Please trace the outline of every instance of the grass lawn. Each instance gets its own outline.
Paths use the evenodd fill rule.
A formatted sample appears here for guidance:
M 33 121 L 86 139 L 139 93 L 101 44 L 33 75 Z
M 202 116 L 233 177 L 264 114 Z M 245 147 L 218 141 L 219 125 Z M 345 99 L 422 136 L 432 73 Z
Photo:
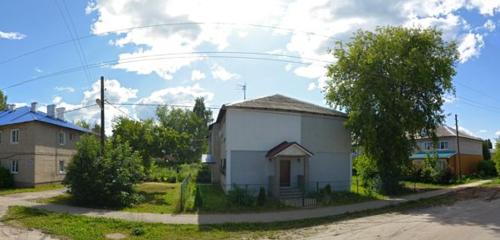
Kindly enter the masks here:
M 51 184 L 47 185 L 42 185 L 29 188 L 16 188 L 0 189 L 0 196 L 11 194 L 19 193 L 32 192 L 46 191 L 49 190 L 62 189 L 64 186 L 60 184 Z
M 280 210 L 291 209 L 291 207 L 286 206 L 276 200 L 270 199 L 268 198 L 266 202 L 263 206 L 259 206 L 255 205 L 251 206 L 239 206 L 232 204 L 224 193 L 220 186 L 211 184 L 207 185 L 197 185 L 200 189 L 203 203 L 200 213 L 229 213 L 252 212 L 273 211 Z
M 240 238 L 249 239 L 261 237 L 265 237 L 272 238 L 279 235 L 281 231 L 332 223 L 337 221 L 396 211 L 402 211 L 415 208 L 426 207 L 452 203 L 456 200 L 448 195 L 428 199 L 405 203 L 397 206 L 392 206 L 380 209 L 360 212 L 331 217 L 286 222 L 268 223 L 242 224 L 200 225 L 170 225 L 146 223 L 132 222 L 125 221 L 55 213 L 24 207 L 10 207 L 8 212 L 2 220 L 8 224 L 38 229 L 46 233 L 58 236 L 77 240 L 82 239 L 105 239 L 105 234 L 114 233 L 121 233 L 127 235 L 129 239 L 235 239 Z M 137 236 L 133 234 L 134 232 L 143 233 Z
M 179 184 L 175 183 L 158 183 L 152 182 L 150 183 L 143 183 L 136 186 L 137 191 L 144 197 L 144 201 L 142 203 L 129 207 L 120 210 L 131 212 L 138 212 L 161 213 L 175 213 L 176 211 L 178 200 L 180 196 Z M 40 202 L 47 203 L 59 204 L 68 205 L 72 205 L 72 200 L 70 194 L 65 193 L 61 195 L 46 199 L 41 199 Z

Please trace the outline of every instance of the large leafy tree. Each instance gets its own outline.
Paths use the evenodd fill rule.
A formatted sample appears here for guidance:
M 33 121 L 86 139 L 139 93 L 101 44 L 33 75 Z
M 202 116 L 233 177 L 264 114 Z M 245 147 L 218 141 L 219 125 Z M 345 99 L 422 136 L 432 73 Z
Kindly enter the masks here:
M 445 93 L 454 93 L 452 78 L 456 73 L 454 66 L 459 56 L 454 42 L 445 42 L 442 38 L 442 33 L 435 29 L 411 29 L 400 27 L 379 27 L 374 32 L 358 31 L 348 43 L 338 42 L 332 52 L 338 61 L 328 67 L 328 79 L 326 91 L 326 99 L 332 105 L 344 109 L 348 114 L 346 125 L 352 132 L 353 140 L 361 146 L 367 157 L 372 158 L 377 170 L 382 190 L 389 193 L 399 190 L 399 181 L 404 168 L 409 162 L 408 158 L 415 144 L 416 137 L 421 133 L 435 137 L 434 130 L 437 125 L 442 123 L 444 119 L 442 108 Z
M 7 108 L 7 97 L 0 89 L 0 111 L 6 110 Z
M 485 160 L 489 160 L 491 159 L 491 155 L 490 150 L 492 148 L 492 144 L 490 140 L 491 139 L 486 139 L 488 140 L 483 140 L 482 145 L 483 159 Z
M 151 164 L 152 155 L 154 151 L 155 139 L 155 133 L 154 135 L 155 128 L 152 120 L 138 121 L 123 117 L 121 117 L 116 120 L 113 130 L 113 138 L 118 138 L 128 142 L 128 143 L 132 149 L 139 152 L 142 158 L 144 167 L 148 170 Z

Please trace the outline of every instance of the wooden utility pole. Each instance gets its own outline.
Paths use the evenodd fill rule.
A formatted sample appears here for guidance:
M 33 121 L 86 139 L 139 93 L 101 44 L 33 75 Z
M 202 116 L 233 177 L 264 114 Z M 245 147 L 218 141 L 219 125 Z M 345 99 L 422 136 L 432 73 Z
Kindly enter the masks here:
M 455 115 L 455 120 L 456 134 L 457 152 L 457 156 L 456 160 L 458 161 L 458 163 L 456 162 L 455 165 L 456 175 L 457 173 L 460 180 L 461 176 L 461 166 L 460 149 L 459 131 L 458 126 L 458 117 L 456 113 Z M 458 167 L 458 172 L 457 169 L 457 165 Z
M 104 78 L 102 75 L 100 81 L 101 86 L 100 97 L 101 119 L 100 139 L 101 141 L 101 156 L 104 156 L 105 138 L 105 103 L 104 90 L 105 92 L 104 83 Z

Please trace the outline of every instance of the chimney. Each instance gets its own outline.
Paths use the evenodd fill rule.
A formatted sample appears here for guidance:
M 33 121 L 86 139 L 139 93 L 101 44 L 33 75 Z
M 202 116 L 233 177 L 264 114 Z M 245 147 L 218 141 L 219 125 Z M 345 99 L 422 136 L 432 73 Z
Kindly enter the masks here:
M 37 102 L 32 102 L 31 105 L 31 112 L 35 112 L 36 114 L 37 110 Z
M 50 117 L 54 118 L 55 116 L 55 105 L 53 104 L 51 104 L 47 106 L 47 115 Z
M 7 105 L 8 107 L 9 112 L 10 111 L 14 111 L 15 107 L 15 104 L 9 104 Z
M 56 108 L 57 119 L 61 120 L 65 120 L 64 119 L 65 108 L 63 107 L 59 107 L 61 108 Z

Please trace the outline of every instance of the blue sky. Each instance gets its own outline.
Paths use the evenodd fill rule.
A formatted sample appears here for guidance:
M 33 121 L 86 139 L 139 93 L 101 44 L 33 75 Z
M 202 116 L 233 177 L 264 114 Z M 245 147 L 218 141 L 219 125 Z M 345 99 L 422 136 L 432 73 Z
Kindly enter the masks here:
M 500 134 L 500 98 L 497 93 L 500 88 L 500 66 L 497 59 L 500 53 L 500 37 L 498 33 L 500 2 L 484 0 L 442 0 L 412 1 L 392 0 L 388 1 L 266 0 L 247 1 L 219 0 L 210 1 L 162 0 L 141 1 L 137 0 L 79 1 L 51 0 L 35 1 L 0 1 L 0 88 L 9 96 L 9 102 L 21 105 L 36 101 L 43 106 L 52 103 L 71 109 L 93 104 L 98 95 L 97 78 L 102 75 L 107 79 L 107 99 L 113 103 L 139 103 L 192 105 L 194 97 L 204 96 L 210 106 L 218 107 L 222 104 L 242 100 L 243 95 L 238 86 L 245 82 L 248 88 L 247 97 L 252 98 L 278 93 L 323 105 L 324 65 L 335 60 L 326 52 L 335 40 L 347 40 L 356 29 L 372 30 L 377 26 L 396 25 L 428 27 L 433 26 L 443 30 L 445 39 L 457 41 L 462 55 L 455 76 L 456 96 L 450 96 L 444 107 L 449 124 L 453 125 L 453 114 L 458 114 L 461 127 L 482 138 L 494 138 Z M 108 108 L 108 127 L 115 117 L 126 114 L 132 117 L 144 118 L 152 115 L 152 107 L 117 106 Z M 68 113 L 68 119 L 94 121 L 98 118 L 98 108 L 92 107 Z M 84 71 L 76 70 L 60 73 L 68 69 L 78 68 L 84 65 L 93 65 Z M 27 80 L 34 80 L 15 87 L 8 86 Z M 98 64 L 110 60 L 117 64 Z M 289 55 L 294 57 L 280 57 L 275 54 Z M 72 41 L 76 36 L 81 37 L 80 41 Z

